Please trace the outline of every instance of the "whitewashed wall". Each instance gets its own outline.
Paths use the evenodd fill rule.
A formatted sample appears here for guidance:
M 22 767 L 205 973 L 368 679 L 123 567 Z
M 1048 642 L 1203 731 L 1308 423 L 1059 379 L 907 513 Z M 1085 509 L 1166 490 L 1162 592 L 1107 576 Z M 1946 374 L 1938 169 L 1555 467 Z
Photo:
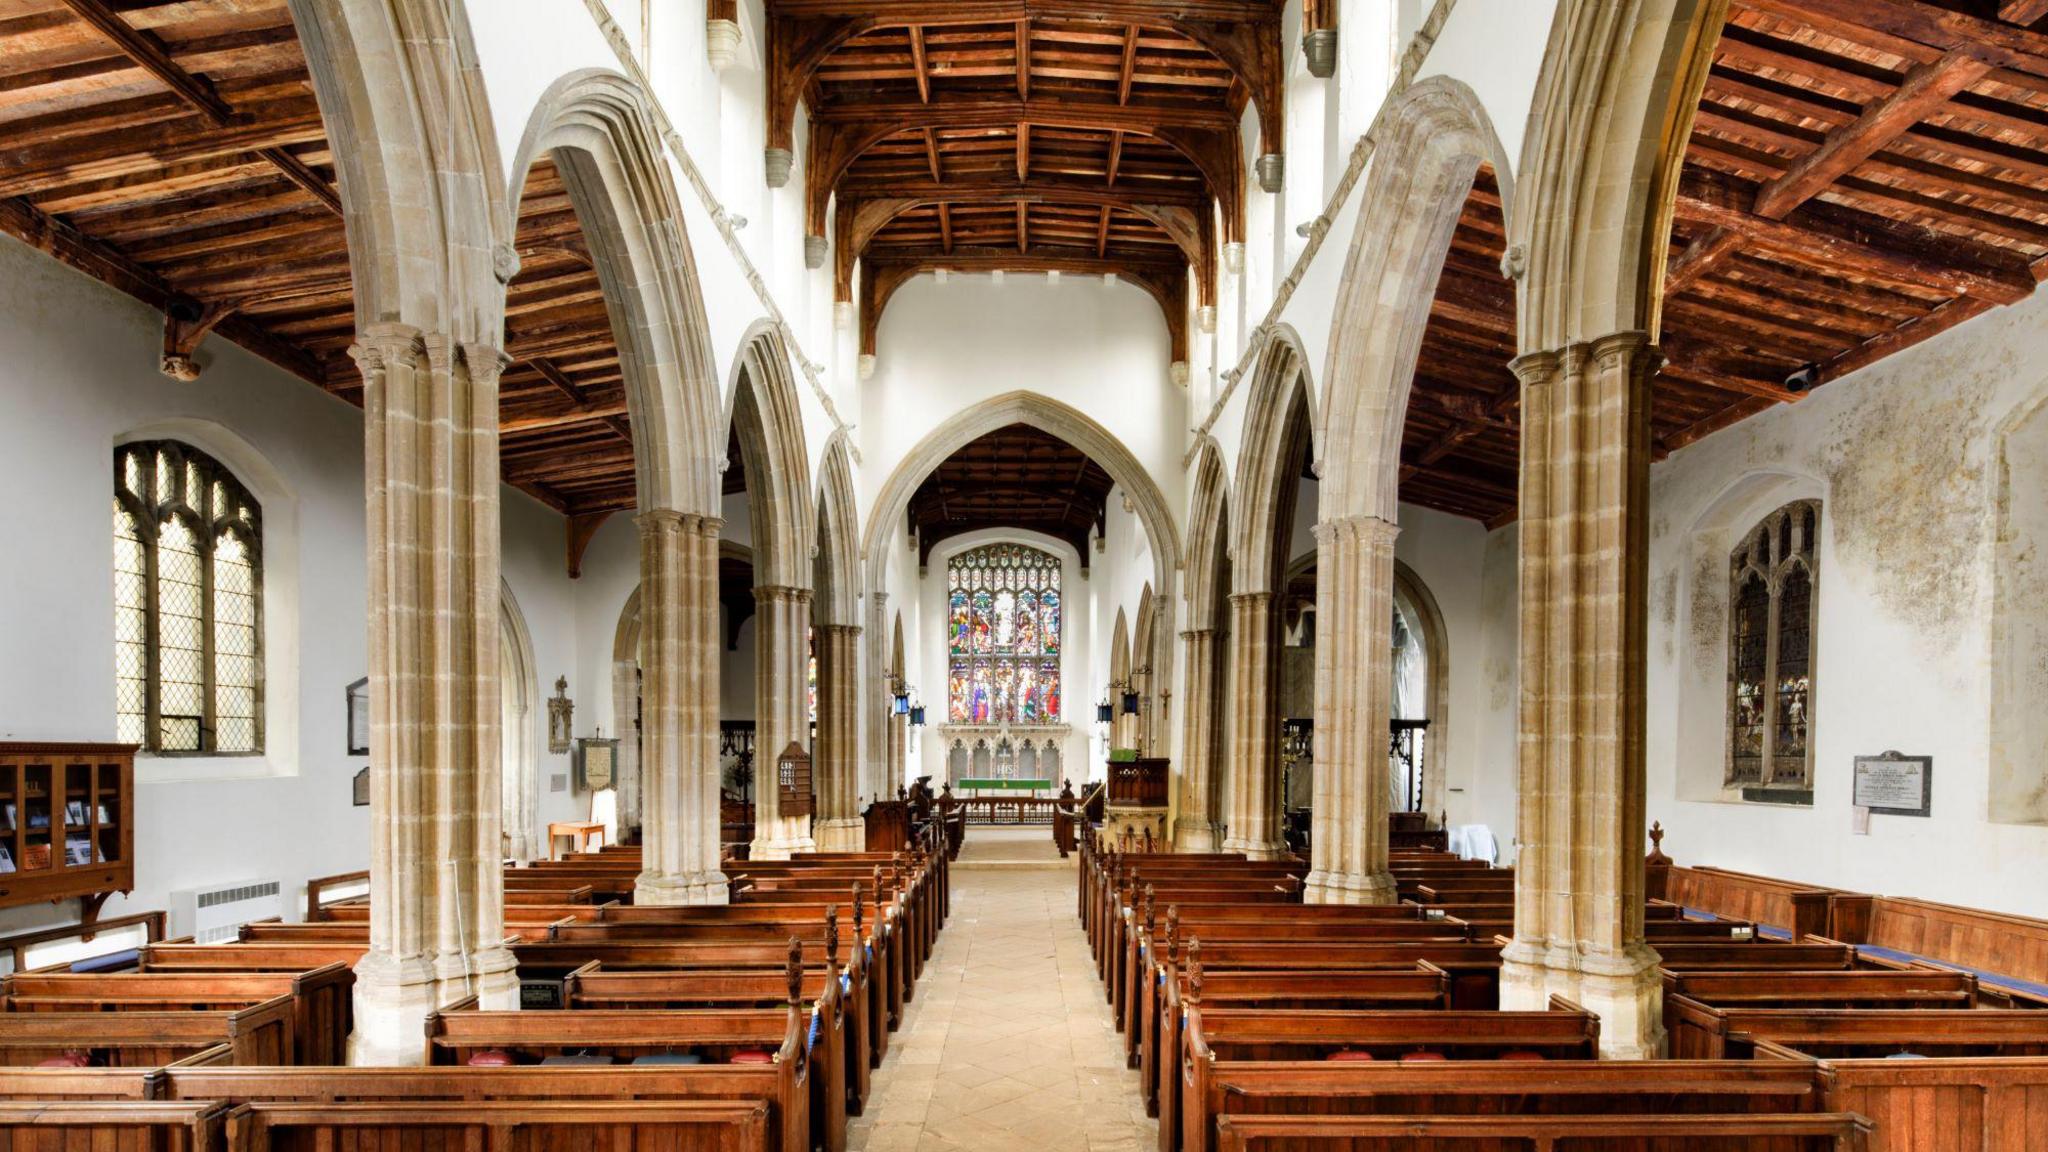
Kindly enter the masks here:
M 157 373 L 162 318 L 140 304 L 9 239 L 0 241 L 0 481 L 14 495 L 4 519 L 16 561 L 0 567 L 0 739 L 111 740 L 114 736 L 111 454 L 118 437 L 177 434 L 238 465 L 253 456 L 283 490 L 266 494 L 266 666 L 270 720 L 263 757 L 142 759 L 138 765 L 137 891 L 108 905 L 108 913 L 165 907 L 173 890 L 243 879 L 281 879 L 291 891 L 308 878 L 367 866 L 368 810 L 350 805 L 350 781 L 368 758 L 346 756 L 344 689 L 367 670 L 361 412 L 217 338 L 202 345 L 202 378 L 182 385 Z M 537 664 L 536 702 L 551 693 L 553 676 L 573 672 L 576 640 L 558 516 L 509 488 L 504 495 L 504 574 L 525 615 Z M 565 797 L 546 792 L 548 776 L 568 771 L 565 757 L 548 755 L 538 738 L 539 821 L 563 818 Z M 0 932 L 68 920 L 71 908 L 46 906 L 0 911 Z M 582 699 L 582 683 L 571 673 L 571 698 Z
M 1993 587 L 1999 478 L 1994 466 L 2000 423 L 2048 393 L 2048 373 L 2041 366 L 2048 298 L 1999 310 L 1676 453 L 1652 472 L 1649 764 L 1649 815 L 1666 826 L 1665 851 L 1681 862 L 1704 862 L 1859 890 L 1931 898 L 2038 916 L 2048 913 L 2048 826 L 2002 823 L 2017 814 L 1990 802 Z M 1816 804 L 1802 809 L 1697 798 L 1715 792 L 1726 738 L 1719 719 L 1725 706 L 1727 549 L 1719 537 L 1698 548 L 1694 539 L 1726 519 L 1737 533 L 1783 501 L 1805 495 L 1822 499 L 1813 722 Z M 1873 816 L 1868 836 L 1851 832 L 1852 758 L 1890 750 L 1934 757 L 1932 817 Z M 2024 759 L 2041 774 L 2045 749 L 2032 749 Z

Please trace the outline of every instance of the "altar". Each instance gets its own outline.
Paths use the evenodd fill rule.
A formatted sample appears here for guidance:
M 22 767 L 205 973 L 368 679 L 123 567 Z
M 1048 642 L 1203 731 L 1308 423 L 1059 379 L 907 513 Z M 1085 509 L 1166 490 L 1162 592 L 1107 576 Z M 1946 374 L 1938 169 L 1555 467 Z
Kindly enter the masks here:
M 1009 777 L 970 777 L 957 778 L 951 782 L 955 794 L 963 798 L 985 795 L 1017 796 L 1022 795 L 1051 797 L 1057 793 L 1059 786 L 1057 781 L 1049 779 L 1033 779 Z

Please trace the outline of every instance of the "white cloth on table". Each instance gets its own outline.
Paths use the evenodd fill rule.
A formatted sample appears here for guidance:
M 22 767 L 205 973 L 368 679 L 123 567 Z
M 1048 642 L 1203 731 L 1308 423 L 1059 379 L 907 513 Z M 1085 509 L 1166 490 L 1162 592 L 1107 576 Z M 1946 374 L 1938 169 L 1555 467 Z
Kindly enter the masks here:
M 1464 859 L 1482 860 L 1495 864 L 1498 860 L 1498 848 L 1496 839 L 1488 826 L 1481 824 L 1470 824 L 1457 827 L 1450 832 L 1450 849 Z

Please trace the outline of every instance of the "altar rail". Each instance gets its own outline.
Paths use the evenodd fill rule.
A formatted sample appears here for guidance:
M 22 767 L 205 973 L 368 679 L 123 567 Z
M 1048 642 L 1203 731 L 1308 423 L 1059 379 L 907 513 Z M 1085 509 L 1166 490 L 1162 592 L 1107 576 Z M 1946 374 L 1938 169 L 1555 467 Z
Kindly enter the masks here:
M 945 805 L 962 813 L 969 824 L 1003 825 L 1050 825 L 1060 800 L 1050 797 L 1020 797 L 985 796 L 981 797 L 955 797 Z

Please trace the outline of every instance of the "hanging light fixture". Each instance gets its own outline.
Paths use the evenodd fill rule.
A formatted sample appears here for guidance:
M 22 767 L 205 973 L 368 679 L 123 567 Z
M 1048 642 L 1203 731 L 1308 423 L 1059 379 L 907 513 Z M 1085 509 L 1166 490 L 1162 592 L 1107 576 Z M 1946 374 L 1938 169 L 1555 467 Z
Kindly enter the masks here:
M 1096 711 L 1096 718 L 1099 723 L 1111 723 L 1114 718 L 1113 708 L 1106 695 L 1103 700 L 1098 703 Z
M 909 722 L 912 727 L 923 727 L 926 722 L 926 707 L 920 703 L 908 707 Z
M 1123 713 L 1127 715 L 1136 715 L 1139 711 L 1139 694 L 1132 686 L 1126 685 L 1123 690 L 1121 700 Z

